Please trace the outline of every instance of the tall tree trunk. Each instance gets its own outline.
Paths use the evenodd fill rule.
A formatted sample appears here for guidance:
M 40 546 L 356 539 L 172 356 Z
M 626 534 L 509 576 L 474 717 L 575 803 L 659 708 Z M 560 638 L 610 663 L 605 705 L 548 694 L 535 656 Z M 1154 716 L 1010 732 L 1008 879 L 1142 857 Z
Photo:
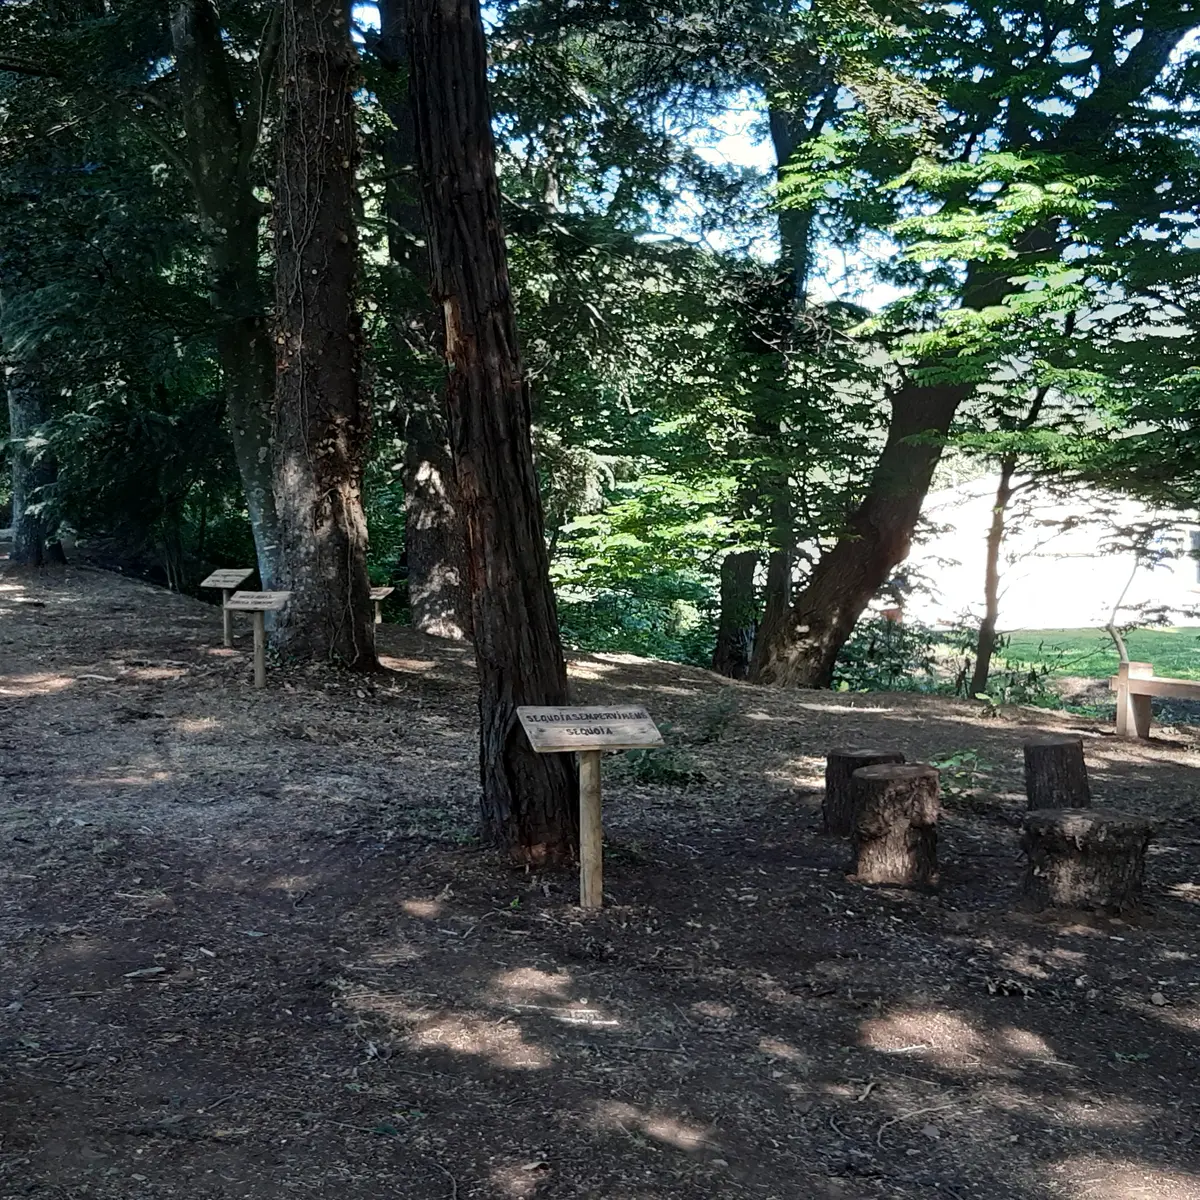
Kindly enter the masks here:
M 517 721 L 518 704 L 564 704 L 567 700 L 567 682 L 548 567 L 543 515 L 532 453 L 530 399 L 520 360 L 502 229 L 487 83 L 487 51 L 478 0 L 413 0 L 410 17 L 410 80 L 434 298 L 444 314 L 451 446 L 467 533 L 467 555 L 480 692 L 482 812 L 485 833 L 526 861 L 570 861 L 578 846 L 577 780 L 568 755 L 535 755 Z
M 12 544 L 9 561 L 17 564 L 40 567 L 51 561 L 63 561 L 61 546 L 49 547 L 47 543 L 52 530 L 52 522 L 43 506 L 49 499 L 48 490 L 57 478 L 56 464 L 49 453 L 29 448 L 26 443 L 48 419 L 49 414 L 42 388 L 32 372 L 19 363 L 11 363 L 5 371 L 9 422 L 12 501 Z
M 732 678 L 743 679 L 748 674 L 754 643 L 757 613 L 754 578 L 759 558 L 758 552 L 752 549 L 726 553 L 721 565 L 720 607 L 716 643 L 713 656 L 713 670 Z
M 281 60 L 280 154 L 275 216 L 277 353 L 275 421 L 275 497 L 281 532 L 281 585 L 294 594 L 275 625 L 274 642 L 280 648 L 309 657 L 335 659 L 357 669 L 375 669 L 374 625 L 366 564 L 367 534 L 361 494 L 363 465 L 370 432 L 369 411 L 360 393 L 361 329 L 354 302 L 357 255 L 355 176 L 357 141 L 353 95 L 358 79 L 357 57 L 349 37 L 348 6 L 341 0 L 284 0 Z
M 980 625 L 976 660 L 969 692 L 973 696 L 984 694 L 987 688 L 991 662 L 996 647 L 999 610 L 999 556 L 1005 534 L 1007 510 L 1014 491 L 1012 480 L 1016 467 L 1015 456 L 1008 456 L 1003 459 L 986 544 L 985 587 L 985 613 Z
M 247 505 L 262 586 L 270 590 L 277 582 L 280 539 L 273 487 L 271 409 L 274 385 L 274 354 L 266 313 L 266 293 L 259 265 L 260 230 L 263 207 L 254 193 L 251 162 L 258 140 L 263 101 L 278 47 L 279 20 L 273 15 L 259 52 L 259 91 L 252 102 L 240 104 L 231 80 L 220 23 L 212 0 L 181 0 L 172 12 L 171 28 L 184 128 L 183 146 L 207 241 L 211 304 L 217 323 L 216 342 L 234 451 Z
M 468 638 L 473 625 L 465 569 L 466 546 L 454 469 L 438 394 L 415 397 L 404 424 L 405 438 L 404 478 L 405 540 L 408 591 L 413 627 L 425 634 L 455 640 Z
M 405 546 L 412 625 L 422 633 L 457 640 L 471 635 L 471 607 L 464 566 L 465 538 L 449 445 L 443 393 L 415 383 L 404 397 L 403 435 L 405 442 L 403 477 L 405 501 Z M 412 356 L 417 359 L 426 347 L 440 353 L 440 327 L 429 297 L 429 263 L 416 176 L 416 136 L 406 87 L 394 89 L 386 105 L 393 127 L 384 147 L 387 181 L 385 196 L 390 260 L 402 277 L 395 292 L 392 314 L 400 345 L 417 343 Z M 396 74 L 407 71 L 408 0 L 380 0 L 379 60 L 385 69 Z M 413 378 L 420 378 L 420 362 L 413 361 Z
M 892 417 L 886 442 L 862 503 L 849 520 L 846 533 L 818 563 L 787 617 L 769 635 L 763 630 L 757 640 L 752 675 L 755 682 L 804 687 L 829 687 L 837 655 L 865 607 L 893 570 L 907 555 L 920 510 L 957 407 L 970 391 L 969 385 L 921 385 L 909 383 L 891 395 Z

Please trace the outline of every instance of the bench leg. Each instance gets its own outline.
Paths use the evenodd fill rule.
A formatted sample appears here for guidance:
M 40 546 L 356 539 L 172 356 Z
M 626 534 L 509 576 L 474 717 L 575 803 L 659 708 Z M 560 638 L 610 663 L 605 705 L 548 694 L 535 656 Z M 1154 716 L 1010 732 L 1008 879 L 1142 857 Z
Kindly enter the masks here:
M 1152 716 L 1151 703 L 1151 697 L 1146 695 L 1132 695 L 1131 700 L 1131 708 L 1136 736 L 1140 739 L 1149 739 L 1150 733 Z

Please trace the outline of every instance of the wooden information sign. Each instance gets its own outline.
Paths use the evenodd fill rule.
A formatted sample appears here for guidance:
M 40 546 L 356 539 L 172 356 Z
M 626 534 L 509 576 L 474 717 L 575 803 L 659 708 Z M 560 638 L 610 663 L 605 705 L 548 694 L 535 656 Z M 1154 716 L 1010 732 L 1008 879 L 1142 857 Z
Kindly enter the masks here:
M 264 611 L 282 611 L 293 593 L 289 591 L 275 591 L 259 592 L 237 591 L 224 605 L 226 613 L 237 611 L 247 611 L 252 613 L 254 625 L 254 656 L 255 688 L 265 687 L 266 678 L 265 663 L 265 636 Z
M 662 746 L 663 740 L 648 712 L 636 704 L 593 707 L 551 706 L 519 706 L 518 715 L 535 753 L 579 752 L 580 790 L 580 906 L 586 908 L 601 908 L 603 903 L 603 840 L 600 760 L 603 750 L 622 750 Z
M 224 646 L 232 647 L 232 626 L 230 614 L 227 607 L 231 591 L 240 587 L 243 582 L 253 574 L 253 569 L 222 569 L 213 572 L 199 584 L 201 588 L 221 589 L 222 593 L 223 617 L 223 630 Z
M 374 587 L 370 589 L 370 599 L 374 602 L 375 608 L 375 624 L 382 623 L 381 606 L 381 602 L 395 591 L 394 587 L 387 586 L 385 587 Z

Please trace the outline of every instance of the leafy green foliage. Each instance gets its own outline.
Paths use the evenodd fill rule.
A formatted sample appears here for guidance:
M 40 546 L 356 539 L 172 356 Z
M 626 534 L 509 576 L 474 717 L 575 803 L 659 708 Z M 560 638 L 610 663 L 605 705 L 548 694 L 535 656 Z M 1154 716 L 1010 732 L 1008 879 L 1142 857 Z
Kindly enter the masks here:
M 842 690 L 932 690 L 936 681 L 937 648 L 942 639 L 936 631 L 916 623 L 900 623 L 881 618 L 861 621 L 839 655 L 834 677 L 834 686 Z

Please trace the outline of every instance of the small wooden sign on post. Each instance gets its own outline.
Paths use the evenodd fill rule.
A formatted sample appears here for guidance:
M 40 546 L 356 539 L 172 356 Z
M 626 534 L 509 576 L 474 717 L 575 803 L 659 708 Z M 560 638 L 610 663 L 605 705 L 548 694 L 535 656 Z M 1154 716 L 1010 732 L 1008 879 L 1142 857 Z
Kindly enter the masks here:
M 263 614 L 267 611 L 280 611 L 285 607 L 292 593 L 288 591 L 278 591 L 258 592 L 238 591 L 224 603 L 225 612 L 247 611 L 252 613 L 254 625 L 254 684 L 256 688 L 265 687 L 266 679 L 265 648 L 265 626 Z
M 232 626 L 230 613 L 227 607 L 231 592 L 240 587 L 243 582 L 253 574 L 253 569 L 222 569 L 215 571 L 200 583 L 201 588 L 222 590 L 222 594 L 224 647 L 232 647 Z
M 661 735 L 647 711 L 636 704 L 592 707 L 556 706 L 520 706 L 516 711 L 535 753 L 577 752 L 579 757 L 580 803 L 580 906 L 599 909 L 603 903 L 603 838 L 600 759 L 603 751 L 657 747 L 664 743 Z
M 394 592 L 394 587 L 388 586 L 382 587 L 374 587 L 370 589 L 370 599 L 374 602 L 375 610 L 375 624 L 382 624 L 381 602 L 388 596 Z

